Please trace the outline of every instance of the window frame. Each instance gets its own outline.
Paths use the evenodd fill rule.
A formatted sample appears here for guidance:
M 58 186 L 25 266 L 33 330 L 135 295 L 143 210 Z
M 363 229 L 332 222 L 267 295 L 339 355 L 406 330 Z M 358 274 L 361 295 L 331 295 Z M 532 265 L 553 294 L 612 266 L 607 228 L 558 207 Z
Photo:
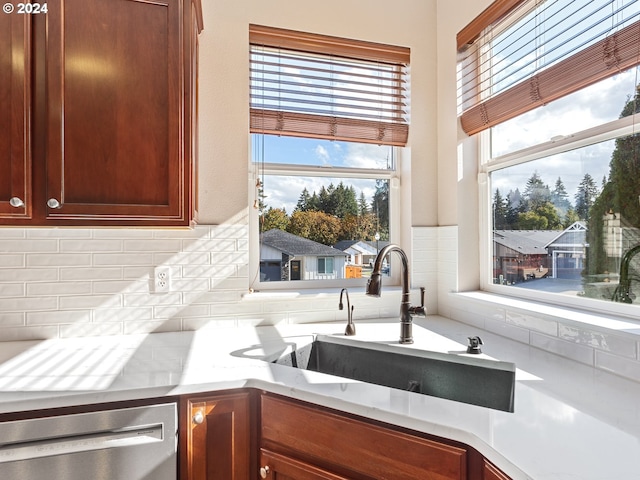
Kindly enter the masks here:
M 271 163 L 261 164 L 250 160 L 249 171 L 248 205 L 249 233 L 249 290 L 276 291 L 324 290 L 339 288 L 365 288 L 367 278 L 355 278 L 265 282 L 260 281 L 259 211 L 252 207 L 254 200 L 256 182 L 264 175 L 312 176 L 330 178 L 365 178 L 389 180 L 389 242 L 402 246 L 401 221 L 401 214 L 403 210 L 401 203 L 403 197 L 400 176 L 402 161 L 402 147 L 392 147 L 395 168 L 391 170 L 346 168 L 342 167 L 331 168 L 303 165 Z M 400 285 L 400 276 L 397 269 L 391 269 L 391 277 L 385 280 L 385 284 L 392 286 Z M 392 258 L 392 263 L 398 259 Z
M 494 284 L 491 280 L 493 264 L 492 188 L 489 179 L 492 172 L 511 166 L 524 164 L 531 161 L 624 136 L 639 133 L 640 113 L 638 113 L 597 126 L 565 137 L 561 139 L 546 142 L 498 157 L 490 158 L 491 131 L 487 130 L 479 133 L 479 171 L 478 180 L 480 213 L 480 289 L 487 292 L 520 299 L 548 303 L 601 314 L 613 314 L 637 319 L 640 311 L 640 306 L 583 297 L 575 297 L 561 294 Z

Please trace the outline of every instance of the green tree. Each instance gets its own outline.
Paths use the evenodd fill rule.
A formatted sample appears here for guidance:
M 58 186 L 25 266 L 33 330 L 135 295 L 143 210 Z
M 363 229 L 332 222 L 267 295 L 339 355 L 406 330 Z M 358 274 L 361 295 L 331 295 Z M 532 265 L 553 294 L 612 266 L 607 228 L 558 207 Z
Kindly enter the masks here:
M 617 271 L 619 258 L 608 258 L 604 246 L 604 218 L 610 211 L 620 216 L 627 226 L 634 227 L 640 227 L 640 202 L 638 202 L 638 193 L 640 189 L 640 133 L 616 139 L 610 163 L 610 170 L 605 184 L 600 194 L 592 205 L 589 218 L 589 227 L 587 235 L 589 246 L 587 257 L 587 270 L 590 275 L 602 273 L 606 271 Z M 620 118 L 635 114 L 640 113 L 640 85 L 637 85 L 634 97 L 628 100 L 621 111 Z
M 365 196 L 363 191 L 361 191 L 360 194 L 358 201 L 358 214 L 359 216 L 363 216 L 369 213 L 369 207 Z
M 538 173 L 534 172 L 528 180 L 523 193 L 523 197 L 525 202 L 525 210 L 534 210 L 540 206 L 543 205 L 552 200 L 549 188 L 542 180 Z
M 371 207 L 372 211 L 376 217 L 377 221 L 377 228 L 381 239 L 385 240 L 389 240 L 389 181 L 385 180 L 376 180 L 376 190 L 373 196 Z
M 565 186 L 561 178 L 559 176 L 555 184 L 554 188 L 551 192 L 551 201 L 558 211 L 558 214 L 563 218 L 572 207 L 570 200 L 569 199 L 569 195 L 566 190 Z
M 314 211 L 296 211 L 291 216 L 287 230 L 289 233 L 327 245 L 333 245 L 338 241 L 341 231 L 341 223 L 339 219 L 324 212 Z
M 269 207 L 260 217 L 260 231 L 263 232 L 273 229 L 278 229 L 286 231 L 289 224 L 289 218 L 284 208 L 281 209 Z
M 306 186 L 301 193 L 294 211 L 304 211 L 313 210 L 312 205 L 312 198 L 308 191 Z
M 598 188 L 592 176 L 587 172 L 578 186 L 577 192 L 575 195 L 575 211 L 580 218 L 588 222 L 590 210 L 596 199 L 598 194 Z
M 494 229 L 499 230 L 505 229 L 508 227 L 507 212 L 508 214 L 507 205 L 507 201 L 500 193 L 499 189 L 496 189 L 493 198 L 492 207 L 493 213 Z

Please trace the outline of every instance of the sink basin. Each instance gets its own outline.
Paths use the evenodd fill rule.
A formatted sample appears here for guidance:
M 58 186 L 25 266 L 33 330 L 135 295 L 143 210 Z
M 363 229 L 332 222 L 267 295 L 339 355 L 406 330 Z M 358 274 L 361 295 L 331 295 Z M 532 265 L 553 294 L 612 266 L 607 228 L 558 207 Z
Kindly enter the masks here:
M 276 357 L 263 359 L 272 363 L 319 372 L 403 390 L 424 394 L 509 412 L 514 412 L 515 364 L 464 355 L 434 352 L 379 343 L 350 341 L 335 337 L 319 336 L 305 344 L 290 344 Z

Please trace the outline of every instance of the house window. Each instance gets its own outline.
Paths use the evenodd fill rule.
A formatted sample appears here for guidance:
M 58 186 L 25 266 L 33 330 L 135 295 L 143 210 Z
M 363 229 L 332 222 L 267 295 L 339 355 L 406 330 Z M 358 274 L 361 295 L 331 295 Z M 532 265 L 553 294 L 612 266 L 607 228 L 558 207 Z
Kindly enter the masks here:
M 334 273 L 334 262 L 332 257 L 319 257 L 317 265 L 318 271 L 319 274 L 323 274 L 330 275 Z
M 577 306 L 637 315 L 640 293 L 640 230 L 640 78 L 638 47 L 640 40 L 640 5 L 632 0 L 557 1 L 538 2 L 526 0 L 498 20 L 486 26 L 471 45 L 465 45 L 459 65 L 459 115 L 464 130 L 479 137 L 483 146 L 480 167 L 483 193 L 485 197 L 484 231 L 488 238 L 484 252 L 485 273 L 481 283 L 486 290 Z
M 260 26 L 250 25 L 250 127 L 252 142 L 252 212 L 260 259 L 253 284 L 261 283 L 262 288 L 293 280 L 292 262 L 298 262 L 296 277 L 305 282 L 305 286 L 315 287 L 314 280 L 324 285 L 363 284 L 371 273 L 370 257 L 391 241 L 399 242 L 399 164 L 408 133 L 407 91 L 409 50 L 405 48 Z M 276 276 L 269 267 L 280 258 L 282 273 Z

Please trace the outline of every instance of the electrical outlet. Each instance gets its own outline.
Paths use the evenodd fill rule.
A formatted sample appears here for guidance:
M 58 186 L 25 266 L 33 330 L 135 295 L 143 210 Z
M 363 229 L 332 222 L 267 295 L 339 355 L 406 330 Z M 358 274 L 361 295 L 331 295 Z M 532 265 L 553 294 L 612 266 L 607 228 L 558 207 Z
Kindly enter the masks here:
M 153 282 L 152 287 L 154 293 L 168 293 L 171 289 L 171 268 L 167 266 L 159 266 L 154 269 L 153 276 Z

